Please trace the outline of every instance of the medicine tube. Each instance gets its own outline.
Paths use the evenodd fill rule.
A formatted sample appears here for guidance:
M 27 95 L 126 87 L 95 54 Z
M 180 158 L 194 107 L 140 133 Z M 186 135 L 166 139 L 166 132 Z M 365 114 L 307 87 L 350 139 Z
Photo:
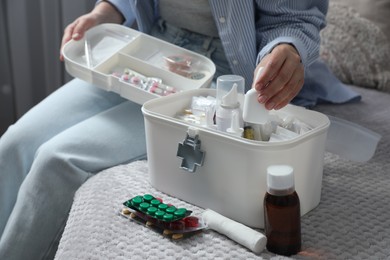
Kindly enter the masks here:
M 265 231 L 267 239 L 267 243 L 266 248 L 271 252 L 282 255 L 288 256 L 296 254 L 301 250 L 301 233 L 300 210 L 300 203 L 298 195 L 295 190 L 293 168 L 287 165 L 273 165 L 267 168 L 267 191 L 264 198 L 264 211 Z

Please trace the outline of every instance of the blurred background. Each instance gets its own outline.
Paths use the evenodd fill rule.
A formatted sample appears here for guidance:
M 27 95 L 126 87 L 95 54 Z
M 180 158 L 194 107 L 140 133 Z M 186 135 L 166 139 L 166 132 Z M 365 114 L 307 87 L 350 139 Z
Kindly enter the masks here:
M 92 9 L 97 0 L 0 0 L 0 137 L 6 129 L 32 107 L 71 78 L 65 71 L 63 63 L 59 61 L 59 50 L 63 31 L 66 26 L 76 18 Z

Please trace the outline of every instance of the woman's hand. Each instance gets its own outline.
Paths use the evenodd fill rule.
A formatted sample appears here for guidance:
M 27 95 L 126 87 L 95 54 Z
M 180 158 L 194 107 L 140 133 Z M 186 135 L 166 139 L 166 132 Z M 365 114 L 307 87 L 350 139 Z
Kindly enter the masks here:
M 61 44 L 60 60 L 63 61 L 62 49 L 65 44 L 72 39 L 75 40 L 79 40 L 83 38 L 86 31 L 91 28 L 97 25 L 104 23 L 119 23 L 117 24 L 123 23 L 124 19 L 121 13 L 116 10 L 112 5 L 108 3 L 103 1 L 96 5 L 94 9 L 89 13 L 81 16 L 74 21 L 65 28 L 64 33 Z
M 285 106 L 298 94 L 302 87 L 304 82 L 304 68 L 300 56 L 295 47 L 289 44 L 280 44 L 275 47 L 272 52 L 265 56 L 258 65 L 255 71 L 254 81 L 252 86 L 259 92 L 258 102 L 263 103 L 268 110 L 275 109 L 279 109 Z M 257 72 L 261 66 L 263 68 L 262 72 L 257 76 Z

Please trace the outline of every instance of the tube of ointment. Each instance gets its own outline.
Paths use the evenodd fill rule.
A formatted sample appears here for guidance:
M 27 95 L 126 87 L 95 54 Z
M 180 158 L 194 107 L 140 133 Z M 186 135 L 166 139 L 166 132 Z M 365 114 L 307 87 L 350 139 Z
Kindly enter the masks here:
M 209 228 L 214 230 L 226 236 L 251 250 L 257 254 L 261 253 L 264 249 L 267 242 L 267 238 L 261 233 L 233 220 L 221 215 L 218 213 L 207 208 L 202 215 L 203 219 L 207 224 Z

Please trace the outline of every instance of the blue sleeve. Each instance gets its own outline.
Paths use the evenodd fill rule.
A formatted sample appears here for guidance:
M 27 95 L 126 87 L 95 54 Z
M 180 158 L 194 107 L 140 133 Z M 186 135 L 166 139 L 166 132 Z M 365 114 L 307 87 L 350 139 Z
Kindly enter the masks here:
M 123 25 L 125 25 L 129 27 L 133 24 L 135 20 L 135 16 L 132 10 L 130 5 L 129 0 L 105 0 L 105 1 L 110 3 L 122 14 L 125 19 Z M 103 0 L 99 0 L 95 3 L 97 4 L 101 2 Z
M 304 65 L 307 66 L 314 62 L 319 56 L 320 37 L 319 33 L 321 29 L 325 27 L 326 23 L 326 16 L 328 9 L 329 0 L 300 0 L 294 1 L 288 0 L 280 1 L 256 0 L 256 32 L 259 54 L 257 58 L 257 63 L 277 45 L 281 43 L 290 43 L 296 48 L 300 55 Z

